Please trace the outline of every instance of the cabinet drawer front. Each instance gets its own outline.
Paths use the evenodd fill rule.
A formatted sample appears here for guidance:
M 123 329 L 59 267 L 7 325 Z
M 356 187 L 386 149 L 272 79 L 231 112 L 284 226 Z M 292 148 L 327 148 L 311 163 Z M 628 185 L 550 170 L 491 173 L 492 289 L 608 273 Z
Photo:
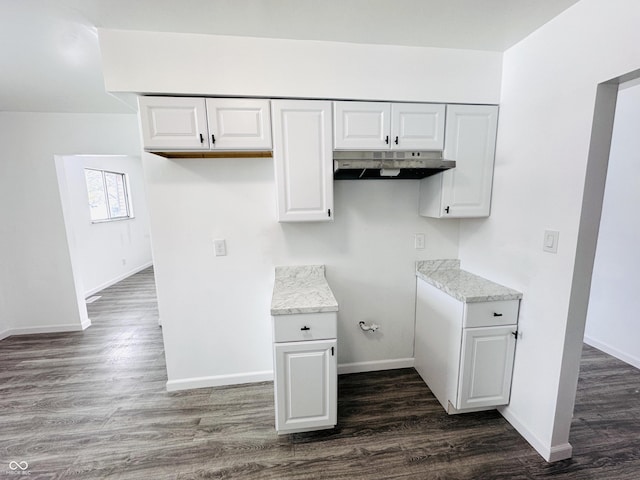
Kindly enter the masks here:
M 272 316 L 273 322 L 273 334 L 274 342 L 289 342 L 337 338 L 337 315 L 334 311 L 324 313 L 315 313 Z
M 465 304 L 465 312 L 463 325 L 465 328 L 472 327 L 511 325 L 516 324 L 518 320 L 519 300 L 511 300 L 507 301 L 500 301 L 469 303 Z

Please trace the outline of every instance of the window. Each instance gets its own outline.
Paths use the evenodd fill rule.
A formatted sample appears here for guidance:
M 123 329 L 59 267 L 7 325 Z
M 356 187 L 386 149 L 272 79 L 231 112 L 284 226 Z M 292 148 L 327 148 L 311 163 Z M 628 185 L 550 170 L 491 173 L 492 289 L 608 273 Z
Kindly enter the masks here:
M 101 170 L 91 169 L 85 169 L 85 177 L 87 186 L 91 220 L 95 222 L 124 219 L 132 217 L 131 213 L 127 182 L 126 174 Z

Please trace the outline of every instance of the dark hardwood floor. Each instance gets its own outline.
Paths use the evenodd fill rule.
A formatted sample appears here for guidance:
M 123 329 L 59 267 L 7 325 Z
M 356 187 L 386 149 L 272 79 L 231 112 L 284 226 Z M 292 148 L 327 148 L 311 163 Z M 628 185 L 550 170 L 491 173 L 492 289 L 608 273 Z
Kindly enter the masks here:
M 550 477 L 569 479 L 640 479 L 640 371 L 585 345 L 571 440 L 574 450 L 573 459 L 548 465 L 497 412 L 447 416 L 414 369 L 339 376 L 339 420 L 335 430 L 280 436 L 275 435 L 272 384 L 265 383 L 167 393 L 165 389 L 166 376 L 161 331 L 158 325 L 152 269 L 148 269 L 100 293 L 103 297 L 88 306 L 93 326 L 84 332 L 10 337 L 0 342 L 0 478 L 15 479 L 28 472 L 31 479 L 300 479 L 534 479 Z

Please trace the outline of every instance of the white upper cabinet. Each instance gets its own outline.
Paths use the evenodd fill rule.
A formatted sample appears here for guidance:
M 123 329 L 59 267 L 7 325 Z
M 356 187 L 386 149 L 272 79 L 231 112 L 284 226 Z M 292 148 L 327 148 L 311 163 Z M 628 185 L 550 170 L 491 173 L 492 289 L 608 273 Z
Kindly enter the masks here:
M 208 122 L 209 141 L 212 148 L 222 150 L 271 150 L 272 146 L 270 122 L 269 100 L 207 98 L 206 102 Z
M 273 100 L 271 104 L 273 123 L 273 150 L 277 196 L 278 222 L 333 221 L 333 182 L 331 124 L 331 101 Z
M 232 151 L 243 150 L 271 150 L 271 127 L 269 107 L 269 100 L 254 99 L 173 97 L 161 97 L 143 96 L 139 98 L 140 115 L 144 147 L 148 151 L 175 151 L 208 150 Z
M 334 102 L 334 148 L 339 149 L 346 149 L 359 150 L 363 149 L 378 150 L 388 150 L 390 146 L 390 127 L 391 105 L 387 103 L 367 102 Z
M 391 108 L 391 148 L 406 150 L 442 150 L 444 143 L 445 105 L 437 104 L 392 103 Z
M 209 150 L 206 108 L 204 98 L 178 97 L 154 97 L 142 96 L 138 98 L 144 148 L 148 150 L 177 149 L 188 150 Z
M 334 102 L 334 149 L 342 150 L 442 150 L 444 139 L 445 105 L 429 104 L 362 102 Z
M 456 161 L 456 167 L 441 173 L 421 180 L 419 212 L 421 216 L 440 218 L 454 218 L 487 217 L 490 213 L 491 196 L 497 127 L 498 106 L 468 105 L 447 105 L 446 135 L 444 149 L 444 159 Z

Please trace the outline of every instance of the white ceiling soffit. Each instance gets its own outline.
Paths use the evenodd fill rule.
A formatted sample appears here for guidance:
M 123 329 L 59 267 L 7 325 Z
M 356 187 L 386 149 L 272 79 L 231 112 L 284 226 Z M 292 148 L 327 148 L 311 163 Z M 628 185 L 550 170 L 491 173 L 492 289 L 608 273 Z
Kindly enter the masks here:
M 576 2 L 578 0 L 179 0 L 58 0 L 59 3 L 76 10 L 98 27 L 137 30 L 181 32 L 276 38 L 303 39 L 364 43 L 503 51 L 511 46 Z
M 578 0 L 115 0 L 0 0 L 0 100 L 0 111 L 97 112 L 110 113 L 132 113 L 131 98 L 115 98 L 105 92 L 95 27 L 134 30 L 160 31 L 383 44 L 504 51 Z

